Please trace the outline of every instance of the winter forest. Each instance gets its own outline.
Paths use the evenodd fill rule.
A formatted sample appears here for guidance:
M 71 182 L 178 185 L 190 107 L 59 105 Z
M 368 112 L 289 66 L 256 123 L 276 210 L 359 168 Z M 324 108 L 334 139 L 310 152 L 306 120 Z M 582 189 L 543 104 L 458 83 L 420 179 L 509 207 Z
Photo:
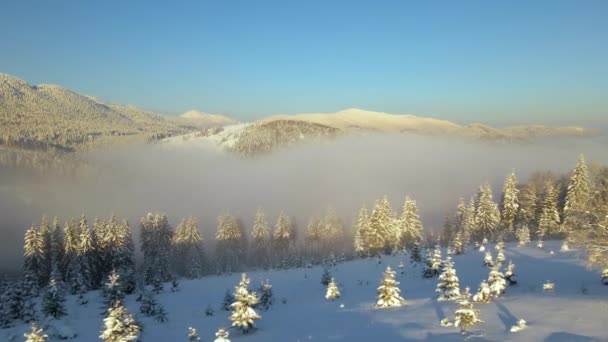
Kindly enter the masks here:
M 405 195 L 401 206 L 392 205 L 386 196 L 378 199 L 371 207 L 363 206 L 352 218 L 352 226 L 346 225 L 330 206 L 322 216 L 312 216 L 301 231 L 285 209 L 277 218 L 266 217 L 263 207 L 254 212 L 253 226 L 247 228 L 236 215 L 221 211 L 215 223 L 205 222 L 203 226 L 216 227 L 213 234 L 201 228 L 201 224 L 194 215 L 172 223 L 164 213 L 146 213 L 136 225 L 116 217 L 88 218 L 85 213 L 75 218 L 44 217 L 25 231 L 21 277 L 3 279 L 0 288 L 0 326 L 10 332 L 25 326 L 32 328 L 25 334 L 26 341 L 41 341 L 79 337 L 78 332 L 64 323 L 84 308 L 95 313 L 99 338 L 105 341 L 128 341 L 147 340 L 146 327 L 171 323 L 177 313 L 164 305 L 182 292 L 182 285 L 196 284 L 196 291 L 217 291 L 207 294 L 215 300 L 200 308 L 200 316 L 179 322 L 183 331 L 173 331 L 172 340 L 245 340 L 258 334 L 258 323 L 268 319 L 262 330 L 272 330 L 274 325 L 265 315 L 277 306 L 293 306 L 284 298 L 275 298 L 274 293 L 285 290 L 276 288 L 271 277 L 251 283 L 250 273 L 302 270 L 306 279 L 318 270 L 320 276 L 309 283 L 323 285 L 317 295 L 330 303 L 337 303 L 350 295 L 338 269 L 358 261 L 375 265 L 376 291 L 368 292 L 376 310 L 409 306 L 407 294 L 411 280 L 403 281 L 404 274 L 424 282 L 433 282 L 436 289 L 430 296 L 434 301 L 454 303 L 453 311 L 434 323 L 444 329 L 456 329 L 466 336 L 473 336 L 484 320 L 485 303 L 501 302 L 503 296 L 520 283 L 518 267 L 511 256 L 519 250 L 538 250 L 550 254 L 565 253 L 583 261 L 600 284 L 608 285 L 608 167 L 595 165 L 589 168 L 582 154 L 571 172 L 559 176 L 549 172 L 535 172 L 526 183 L 519 182 L 515 170 L 506 176 L 502 189 L 492 189 L 488 183 L 482 184 L 474 197 L 460 199 L 446 216 L 443 228 L 434 232 L 424 228 L 415 199 Z M 487 277 L 478 279 L 474 287 L 460 286 L 458 275 L 472 265 L 459 262 L 466 254 L 484 266 Z M 217 318 L 221 324 L 203 333 L 196 322 L 207 317 Z M 241 278 L 225 289 L 205 285 L 236 274 Z M 526 328 L 526 319 L 518 318 L 509 330 L 514 333 Z M 561 285 L 548 280 L 537 285 L 549 293 Z M 356 280 L 359 286 L 369 285 L 369 280 Z M 12 341 L 21 339 L 9 334 Z

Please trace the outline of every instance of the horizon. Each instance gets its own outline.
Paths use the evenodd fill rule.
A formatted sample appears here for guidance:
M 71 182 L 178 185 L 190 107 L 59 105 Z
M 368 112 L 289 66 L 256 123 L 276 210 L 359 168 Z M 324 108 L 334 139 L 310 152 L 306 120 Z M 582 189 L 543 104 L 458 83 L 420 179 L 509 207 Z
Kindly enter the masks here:
M 94 96 L 112 103 L 132 104 L 140 108 L 170 115 L 177 115 L 190 110 L 227 115 L 241 121 L 251 121 L 270 115 L 306 113 L 331 113 L 350 108 L 434 118 L 465 124 L 480 123 L 498 126 L 526 124 L 608 126 L 608 100 L 603 96 L 608 86 L 608 47 L 600 43 L 608 31 L 608 23 L 603 19 L 608 3 L 590 1 L 583 4 L 566 1 L 542 1 L 523 7 L 469 0 L 452 9 L 437 2 L 415 4 L 387 1 L 375 5 L 347 2 L 288 4 L 273 1 L 255 2 L 194 3 L 171 7 L 114 2 L 87 4 L 67 1 L 59 3 L 9 3 L 0 14 L 0 28 L 11 35 L 0 58 L 0 71 L 35 84 L 56 84 L 79 93 Z

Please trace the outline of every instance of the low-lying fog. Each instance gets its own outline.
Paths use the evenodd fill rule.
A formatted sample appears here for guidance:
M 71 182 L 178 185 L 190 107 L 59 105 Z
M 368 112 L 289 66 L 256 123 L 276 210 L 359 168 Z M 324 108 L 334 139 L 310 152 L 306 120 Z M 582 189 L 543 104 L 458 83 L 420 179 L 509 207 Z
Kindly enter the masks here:
M 76 180 L 48 174 L 43 177 L 20 171 L 0 169 L 0 270 L 19 265 L 24 230 L 46 213 L 50 217 L 59 216 L 61 221 L 86 213 L 90 223 L 96 216 L 107 217 L 114 212 L 119 218 L 128 218 L 135 231 L 140 217 L 151 211 L 166 212 L 174 227 L 183 216 L 192 215 L 198 217 L 205 239 L 211 239 L 216 228 L 216 217 L 224 209 L 239 216 L 248 227 L 258 206 L 264 208 L 271 224 L 281 210 L 295 218 L 299 229 L 304 229 L 312 215 L 323 214 L 328 205 L 334 206 L 346 226 L 350 226 L 363 203 L 370 207 L 376 198 L 387 194 L 395 210 L 400 212 L 405 194 L 417 200 L 425 228 L 430 229 L 441 227 L 445 214 L 455 208 L 458 198 L 471 196 L 482 182 L 489 181 L 493 185 L 495 200 L 498 200 L 503 179 L 514 168 L 520 181 L 524 181 L 535 170 L 550 170 L 561 173 L 566 172 L 574 166 L 579 153 L 584 153 L 588 161 L 608 163 L 607 145 L 605 138 L 548 141 L 531 144 L 493 144 L 440 139 L 435 137 L 389 136 L 349 136 L 327 143 L 302 145 L 253 160 L 244 159 L 209 148 L 158 145 L 128 146 L 108 152 L 91 153 L 86 156 L 97 168 L 94 174 Z

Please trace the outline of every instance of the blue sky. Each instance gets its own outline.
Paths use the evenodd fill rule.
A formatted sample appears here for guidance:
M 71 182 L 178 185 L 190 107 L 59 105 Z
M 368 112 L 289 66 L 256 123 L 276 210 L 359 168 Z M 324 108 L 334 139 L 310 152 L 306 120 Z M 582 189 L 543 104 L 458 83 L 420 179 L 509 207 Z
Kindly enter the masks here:
M 246 120 L 270 114 L 308 112 L 329 112 L 352 107 L 397 113 L 408 113 L 463 122 L 510 123 L 555 123 L 602 122 L 608 114 L 608 1 L 573 0 L 523 1 L 312 1 L 205 1 L 156 3 L 140 1 L 24 1 L 0 2 L 0 72 L 11 74 L 33 83 L 52 83 L 118 103 L 131 103 L 144 108 L 175 114 L 191 109 L 228 114 Z

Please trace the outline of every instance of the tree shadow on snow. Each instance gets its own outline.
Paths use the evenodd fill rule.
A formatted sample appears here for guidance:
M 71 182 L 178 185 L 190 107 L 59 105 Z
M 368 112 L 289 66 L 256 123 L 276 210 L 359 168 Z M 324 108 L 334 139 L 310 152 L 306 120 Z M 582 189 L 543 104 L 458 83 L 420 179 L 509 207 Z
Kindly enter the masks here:
M 556 332 L 548 336 L 543 340 L 546 342 L 593 342 L 602 341 L 599 339 L 587 336 L 574 334 L 565 332 Z
M 513 325 L 516 325 L 518 319 L 510 311 L 504 304 L 498 302 L 498 301 L 494 301 L 495 305 L 498 307 L 499 311 L 498 315 L 505 327 L 505 330 L 509 331 Z

